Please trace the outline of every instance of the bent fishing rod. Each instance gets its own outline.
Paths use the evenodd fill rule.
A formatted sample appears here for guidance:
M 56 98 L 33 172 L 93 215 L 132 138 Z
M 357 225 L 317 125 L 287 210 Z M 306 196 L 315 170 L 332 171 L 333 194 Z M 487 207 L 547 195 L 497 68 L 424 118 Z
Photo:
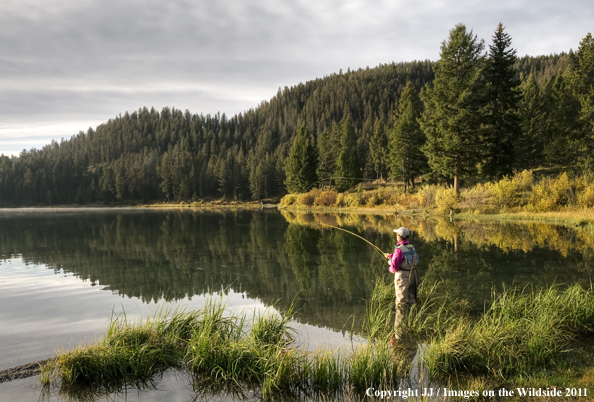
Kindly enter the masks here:
M 352 232 L 342 228 L 322 223 L 319 223 L 323 226 L 325 226 L 336 229 L 341 230 L 348 233 L 361 239 L 373 247 L 376 251 L 380 253 L 383 258 L 387 258 L 386 255 L 388 253 L 385 253 L 378 247 L 377 246 L 361 236 L 358 235 Z

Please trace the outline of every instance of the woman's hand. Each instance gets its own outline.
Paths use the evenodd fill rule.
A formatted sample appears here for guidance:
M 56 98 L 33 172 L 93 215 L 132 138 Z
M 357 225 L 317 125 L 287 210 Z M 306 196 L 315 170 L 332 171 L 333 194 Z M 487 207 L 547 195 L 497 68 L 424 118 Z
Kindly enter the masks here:
M 390 254 L 388 253 L 384 253 L 384 255 L 386 259 L 390 259 Z

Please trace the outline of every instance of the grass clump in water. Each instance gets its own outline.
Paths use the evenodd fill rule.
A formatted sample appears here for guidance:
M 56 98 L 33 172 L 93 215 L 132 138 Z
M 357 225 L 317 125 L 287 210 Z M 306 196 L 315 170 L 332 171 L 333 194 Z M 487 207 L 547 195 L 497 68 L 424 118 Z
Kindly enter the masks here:
M 419 287 L 419 301 L 407 311 L 399 328 L 401 351 L 398 347 L 391 353 L 405 355 L 407 345 L 427 344 L 421 359 L 433 378 L 444 378 L 448 382 L 461 380 L 484 381 L 494 387 L 504 385 L 528 384 L 522 379 L 542 377 L 541 385 L 561 384 L 584 383 L 579 377 L 566 373 L 583 373 L 584 379 L 591 375 L 591 363 L 577 357 L 585 354 L 592 355 L 588 348 L 580 345 L 590 340 L 594 334 L 594 288 L 585 288 L 577 284 L 566 288 L 556 285 L 537 290 L 531 288 L 519 289 L 511 288 L 498 293 L 493 292 L 491 302 L 482 314 L 472 311 L 468 303 L 452 297 L 442 284 L 429 284 L 425 282 Z M 384 281 L 378 281 L 368 307 L 364 333 L 379 344 L 393 334 L 394 328 L 390 326 L 395 309 L 393 285 Z M 371 374 L 357 374 L 373 372 L 374 363 L 365 362 L 366 356 L 363 349 L 358 357 L 347 366 L 353 371 L 351 382 L 358 383 L 357 378 L 365 378 L 361 383 L 370 382 Z M 405 357 L 398 359 L 386 360 L 380 366 L 387 368 L 392 364 L 405 361 Z M 384 356 L 377 356 L 377 361 L 381 361 Z M 398 365 L 392 367 L 398 373 Z M 377 371 L 374 380 L 378 378 Z
M 124 315 L 113 318 L 105 338 L 92 345 L 79 347 L 71 351 L 61 352 L 55 360 L 44 368 L 42 381 L 47 384 L 60 378 L 63 392 L 79 392 L 81 388 L 94 390 L 91 394 L 96 395 L 98 390 L 109 391 L 128 385 L 140 387 L 154 385 L 154 378 L 170 368 L 188 369 L 193 376 L 195 389 L 211 389 L 213 384 L 224 385 L 221 390 L 229 389 L 233 390 L 250 389 L 258 390 L 263 398 L 284 394 L 340 395 L 349 389 L 364 389 L 368 386 L 394 383 L 403 366 L 400 359 L 396 359 L 393 350 L 385 343 L 372 340 L 369 345 L 363 345 L 351 352 L 320 350 L 311 353 L 294 346 L 294 334 L 289 325 L 292 314 L 291 308 L 283 314 L 270 311 L 255 313 L 252 320 L 247 320 L 245 314 L 237 316 L 227 314 L 223 302 L 209 302 L 202 310 L 194 312 L 183 311 L 165 312 L 137 323 L 130 323 Z
M 341 395 L 347 390 L 359 392 L 369 387 L 389 389 L 408 375 L 411 347 L 424 342 L 423 363 L 434 378 L 462 378 L 466 374 L 491 386 L 522 384 L 522 378 L 565 380 L 559 367 L 581 373 L 584 382 L 593 376 L 577 349 L 594 353 L 587 347 L 578 348 L 568 347 L 594 335 L 594 289 L 576 285 L 563 289 L 558 286 L 542 289 L 510 289 L 493 294 L 491 303 L 482 314 L 472 313 L 466 304 L 453 299 L 437 285 L 421 285 L 419 303 L 408 310 L 400 329 L 401 338 L 393 348 L 388 345 L 394 330 L 394 289 L 391 283 L 378 281 L 368 306 L 363 331 L 368 341 L 351 352 L 320 350 L 309 352 L 294 345 L 294 334 L 289 326 L 292 310 L 281 315 L 273 312 L 255 313 L 250 321 L 243 315 L 228 315 L 222 302 L 210 302 L 200 311 L 162 312 L 139 323 L 129 323 L 124 315 L 113 318 L 105 338 L 92 345 L 62 353 L 44 369 L 42 380 L 47 383 L 60 376 L 63 387 L 83 385 L 109 389 L 124 385 L 152 385 L 154 377 L 170 368 L 188 369 L 194 377 L 196 390 L 214 384 L 226 384 L 237 389 L 258 389 L 264 399 L 279 394 Z
M 293 389 L 306 380 L 308 356 L 299 349 L 290 347 L 293 339 L 288 326 L 291 311 L 281 317 L 270 312 L 255 315 L 250 332 L 244 332 L 244 317 L 232 321 L 233 325 L 223 327 L 208 325 L 203 325 L 196 329 L 188 344 L 188 355 L 192 372 L 198 376 L 205 376 L 239 384 L 261 385 L 263 395 Z
M 189 339 L 189 335 L 199 323 L 199 313 L 180 311 L 169 312 L 161 310 L 158 314 L 138 323 L 129 323 L 125 315 L 113 316 L 106 337 L 91 346 L 80 346 L 74 350 L 60 353 L 57 358 L 44 367 L 42 371 L 42 379 L 45 384 L 59 376 L 63 385 L 84 385 L 106 387 L 116 384 L 148 384 L 154 376 L 172 367 L 180 367 L 185 353 L 186 344 Z
M 423 359 L 433 375 L 446 375 L 461 371 L 476 374 L 486 374 L 502 378 L 512 375 L 525 374 L 537 369 L 554 365 L 566 349 L 569 342 L 584 336 L 592 336 L 594 328 L 594 289 L 585 289 L 577 284 L 563 290 L 556 286 L 536 291 L 532 290 L 521 292 L 516 289 L 509 289 L 499 294 L 494 294 L 491 306 L 477 319 L 466 315 L 435 332 Z

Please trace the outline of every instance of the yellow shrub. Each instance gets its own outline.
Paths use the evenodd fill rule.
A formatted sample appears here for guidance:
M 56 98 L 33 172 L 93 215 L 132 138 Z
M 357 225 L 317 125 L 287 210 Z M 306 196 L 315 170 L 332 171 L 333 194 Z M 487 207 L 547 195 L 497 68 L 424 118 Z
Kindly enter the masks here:
M 384 200 L 384 204 L 388 206 L 393 206 L 398 204 L 399 202 L 399 198 L 397 195 L 393 194 L 388 197 L 388 198 Z
M 356 195 L 357 194 L 347 193 L 339 193 L 336 200 L 336 205 L 339 207 L 343 207 L 358 206 L 358 201 Z
M 455 209 L 459 201 L 459 197 L 456 193 L 453 188 L 441 188 L 436 192 L 435 197 L 435 203 L 438 208 L 438 212 L 448 212 L 451 210 Z
M 414 209 L 420 207 L 419 199 L 417 195 L 417 194 L 406 193 L 402 193 L 399 198 L 399 202 L 400 206 L 404 209 Z
M 430 207 L 435 205 L 436 199 L 436 193 L 444 188 L 436 185 L 435 185 L 428 185 L 421 188 L 417 194 L 418 199 L 420 206 L 425 207 Z
M 461 198 L 461 202 L 460 207 L 466 210 L 474 210 L 476 214 L 484 210 L 491 196 L 491 194 L 486 185 L 479 184 L 467 189 L 463 189 L 460 194 Z
M 518 204 L 518 182 L 506 176 L 498 182 L 492 183 L 487 183 L 486 187 L 490 195 L 490 205 L 498 209 L 510 208 Z
M 305 194 L 304 194 L 300 196 L 299 202 L 301 205 L 308 206 L 312 206 L 314 202 L 315 198 L 315 195 L 310 192 Z
M 373 192 L 367 200 L 366 202 L 366 206 L 371 207 L 375 206 L 379 204 L 383 201 L 381 198 L 379 198 L 377 193 Z
M 538 212 L 544 212 L 554 210 L 561 206 L 569 205 L 574 203 L 575 193 L 573 189 L 573 183 L 569 179 L 566 173 L 564 173 L 556 179 L 548 179 L 546 178 L 532 187 L 529 203 L 529 208 Z
M 320 193 L 320 195 L 314 200 L 314 205 L 319 206 L 334 206 L 336 203 L 338 194 L 334 191 L 324 191 Z
M 588 184 L 590 185 L 586 185 L 584 189 L 579 194 L 578 192 L 577 199 L 578 205 L 583 208 L 589 208 L 594 207 L 594 184 Z
M 353 202 L 352 200 L 351 206 L 355 207 L 360 206 L 365 206 L 371 196 L 371 192 L 367 191 L 363 191 L 362 187 L 360 186 L 359 186 L 356 193 L 352 194 L 354 197 Z
M 530 190 L 534 182 L 534 178 L 532 170 L 525 170 L 521 172 L 516 172 L 512 180 L 514 183 L 517 191 L 525 191 Z
M 287 207 L 293 205 L 298 199 L 298 195 L 296 194 L 286 194 L 280 201 L 280 206 L 283 207 Z

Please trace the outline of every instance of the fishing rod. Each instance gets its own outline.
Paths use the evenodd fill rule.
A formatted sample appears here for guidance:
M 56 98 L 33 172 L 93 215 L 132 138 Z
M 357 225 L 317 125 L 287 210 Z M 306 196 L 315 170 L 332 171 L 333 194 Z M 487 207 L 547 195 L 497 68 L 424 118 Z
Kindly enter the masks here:
M 320 224 L 323 226 L 328 226 L 328 227 L 344 231 L 361 239 L 373 247 L 376 251 L 380 253 L 383 258 L 387 258 L 384 252 L 378 247 L 377 246 L 361 236 L 358 235 L 352 232 L 342 228 L 322 223 Z

